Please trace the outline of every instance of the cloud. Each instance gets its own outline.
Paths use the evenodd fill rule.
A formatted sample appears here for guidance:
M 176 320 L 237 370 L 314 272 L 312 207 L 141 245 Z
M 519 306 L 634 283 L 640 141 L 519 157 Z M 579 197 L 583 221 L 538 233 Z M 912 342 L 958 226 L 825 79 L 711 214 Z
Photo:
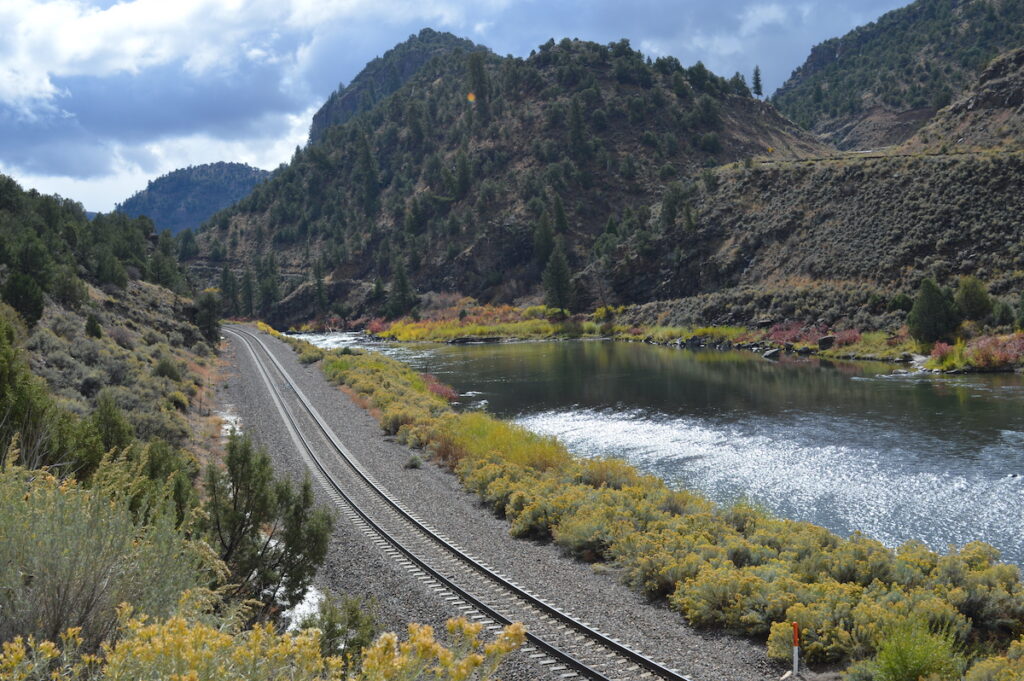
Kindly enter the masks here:
M 776 3 L 764 5 L 752 5 L 745 8 L 740 16 L 739 36 L 749 36 L 760 31 L 763 27 L 773 24 L 785 24 L 788 14 L 782 6 Z
M 193 163 L 239 159 L 270 168 L 289 158 L 295 145 L 303 143 L 311 114 L 342 81 L 350 81 L 366 63 L 426 26 L 481 40 L 499 54 L 525 55 L 549 38 L 573 37 L 605 43 L 627 38 L 650 56 L 675 55 L 686 65 L 702 59 L 717 74 L 748 73 L 759 63 L 769 92 L 804 58 L 813 44 L 843 32 L 907 0 L 864 0 L 851 7 L 819 0 L 721 0 L 715 3 L 665 0 L 563 0 L 177 0 L 0 0 L 0 140 L 0 166 L 24 183 L 44 191 L 85 191 L 79 195 L 90 207 L 108 208 L 140 187 L 137 180 Z M 120 197 L 110 198 L 111 177 L 131 184 Z

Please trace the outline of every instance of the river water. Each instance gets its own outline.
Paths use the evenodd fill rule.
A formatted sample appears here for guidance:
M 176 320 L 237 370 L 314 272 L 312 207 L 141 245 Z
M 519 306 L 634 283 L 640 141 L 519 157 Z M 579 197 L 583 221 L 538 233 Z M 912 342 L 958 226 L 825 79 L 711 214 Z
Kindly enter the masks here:
M 770 362 L 750 353 L 703 351 L 603 341 L 516 343 L 485 345 L 368 345 L 354 334 L 306 335 L 307 339 L 321 346 L 360 345 L 389 354 L 456 387 L 462 408 L 483 408 L 539 433 L 556 435 L 578 456 L 619 456 L 675 486 L 697 489 L 720 503 L 746 498 L 782 516 L 815 522 L 845 537 L 857 529 L 893 547 L 915 537 L 940 550 L 979 539 L 998 547 L 1006 560 L 1024 564 L 1024 377 L 1012 374 L 941 376 L 926 374 L 895 375 L 890 364 L 806 360 Z

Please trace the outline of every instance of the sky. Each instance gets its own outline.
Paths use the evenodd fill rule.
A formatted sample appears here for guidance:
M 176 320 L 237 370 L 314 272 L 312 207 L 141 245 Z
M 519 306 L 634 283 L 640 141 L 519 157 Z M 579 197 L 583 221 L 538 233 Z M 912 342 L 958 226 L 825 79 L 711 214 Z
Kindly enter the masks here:
M 773 92 L 808 55 L 811 47 L 906 4 L 908 0 L 630 0 L 215 0 L 0 0 L 0 172 L 12 176 L 24 187 L 75 199 L 90 210 L 107 212 L 160 175 L 185 166 L 234 160 L 270 170 L 289 160 L 296 146 L 305 144 L 312 115 L 336 87 L 350 81 L 367 62 L 426 27 L 447 31 L 487 46 L 500 55 L 524 56 L 550 38 L 568 37 L 607 43 L 623 38 L 652 58 L 671 54 L 688 66 L 699 60 L 721 76 L 742 72 L 749 82 L 755 65 L 761 68 L 766 94 Z

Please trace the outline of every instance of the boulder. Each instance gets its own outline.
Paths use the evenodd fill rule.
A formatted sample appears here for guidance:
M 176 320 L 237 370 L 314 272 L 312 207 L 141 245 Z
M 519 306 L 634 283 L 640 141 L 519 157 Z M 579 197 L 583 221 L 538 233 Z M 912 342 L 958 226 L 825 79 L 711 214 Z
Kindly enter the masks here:
M 834 345 L 836 340 L 836 336 L 832 335 L 827 335 L 819 338 L 817 342 L 818 348 L 820 350 L 826 350 L 831 349 Z
M 773 360 L 778 359 L 779 355 L 781 354 L 781 350 L 778 348 L 772 348 L 765 352 L 762 356 L 766 359 Z

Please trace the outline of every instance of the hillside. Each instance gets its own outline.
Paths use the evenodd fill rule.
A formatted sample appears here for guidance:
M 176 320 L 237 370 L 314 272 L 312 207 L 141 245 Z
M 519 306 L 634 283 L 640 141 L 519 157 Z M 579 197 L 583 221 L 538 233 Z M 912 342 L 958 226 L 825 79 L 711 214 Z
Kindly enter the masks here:
M 806 61 L 771 98 L 774 105 L 793 120 L 842 149 L 871 149 L 903 142 L 914 134 L 938 110 L 957 98 L 977 77 L 989 61 L 1003 51 L 1024 45 L 1024 3 L 1019 0 L 917 0 L 906 7 L 888 13 L 869 24 L 815 46 Z
M 1010 154 L 915 155 L 842 158 L 802 163 L 768 163 L 718 169 L 713 183 L 695 188 L 693 221 L 678 222 L 652 240 L 632 239 L 613 252 L 607 272 L 588 271 L 588 275 L 604 277 L 621 302 L 684 299 L 651 307 L 661 322 L 751 324 L 761 316 L 833 324 L 844 321 L 863 328 L 900 326 L 904 313 L 891 307 L 897 293 L 914 293 L 921 278 L 927 275 L 948 286 L 961 274 L 976 274 L 998 296 L 1014 297 L 1024 286 L 1024 227 L 1018 217 L 1024 209 L 1024 195 L 1011 189 L 1024 183 L 1024 155 Z
M 303 149 L 286 168 L 231 209 L 213 217 L 198 238 L 203 258 L 190 264 L 200 278 L 213 284 L 226 265 L 236 279 L 249 272 L 252 309 L 274 321 L 306 319 L 332 299 L 338 312 L 382 311 L 383 293 L 373 282 L 409 282 L 418 291 L 454 291 L 492 301 L 510 301 L 539 296 L 542 273 L 557 240 L 564 240 L 571 270 L 580 271 L 622 239 L 657 227 L 648 208 L 664 194 L 672 197 L 670 210 L 682 215 L 686 204 L 684 185 L 706 166 L 758 156 L 792 158 L 827 153 L 767 105 L 752 98 L 742 80 L 717 77 L 699 63 L 686 69 L 671 57 L 650 62 L 623 41 L 608 46 L 568 39 L 548 42 L 527 59 L 503 58 L 482 52 L 440 55 L 379 106 L 329 130 L 322 142 Z M 289 290 L 305 282 L 297 297 L 287 298 Z M 583 290 L 581 303 L 596 294 Z
M 15 332 L 6 341 L 24 349 L 31 372 L 45 380 L 46 394 L 34 392 L 30 400 L 54 405 L 38 413 L 15 411 L 0 423 L 0 451 L 6 452 L 12 434 L 20 429 L 24 463 L 46 462 L 93 466 L 115 436 L 105 431 L 103 443 L 84 442 L 82 451 L 70 451 L 71 443 L 80 441 L 75 419 L 88 418 L 105 403 L 121 413 L 118 439 L 160 440 L 174 447 L 184 447 L 195 433 L 213 339 L 207 338 L 196 324 L 198 311 L 188 298 L 185 280 L 176 263 L 176 243 L 165 233 L 158 237 L 149 218 L 130 218 L 122 214 L 98 215 L 90 222 L 79 203 L 22 189 L 14 180 L 0 174 L 0 279 L 3 301 L 0 305 L 0 325 Z M 0 386 L 0 403 L 7 403 L 20 388 L 9 383 Z
M 952 104 L 938 112 L 904 147 L 912 149 L 1021 149 L 1024 145 L 1024 48 L 1019 48 L 1000 56 L 991 62 L 977 82 Z
M 396 91 L 434 57 L 452 53 L 486 49 L 446 32 L 438 32 L 425 27 L 420 32 L 371 61 L 363 69 L 347 86 L 340 86 L 314 115 L 310 130 L 309 142 L 314 143 L 320 141 L 329 127 L 345 123 L 358 113 L 372 109 L 380 101 Z
M 269 177 L 269 172 L 243 164 L 220 162 L 189 167 L 177 170 L 150 181 L 145 188 L 116 206 L 115 211 L 134 217 L 146 216 L 154 222 L 158 231 L 169 230 L 175 234 L 185 229 L 195 229 L 216 212 L 230 205 L 249 194 L 255 186 Z

